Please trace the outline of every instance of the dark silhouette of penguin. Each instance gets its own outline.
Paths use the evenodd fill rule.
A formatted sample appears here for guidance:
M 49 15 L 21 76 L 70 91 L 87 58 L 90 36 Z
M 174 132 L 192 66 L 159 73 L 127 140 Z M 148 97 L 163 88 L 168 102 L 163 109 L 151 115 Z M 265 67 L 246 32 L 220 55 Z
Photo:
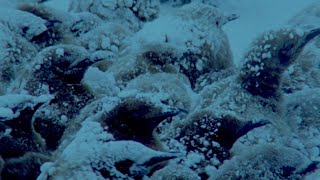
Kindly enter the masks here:
M 286 68 L 294 62 L 300 54 L 305 46 L 313 39 L 320 34 L 320 29 L 315 29 L 310 31 L 303 34 L 299 33 L 297 30 L 291 29 L 282 29 L 278 31 L 272 31 L 264 34 L 259 38 L 251 49 L 246 56 L 246 61 L 243 66 L 239 78 L 243 88 L 253 95 L 259 96 L 263 98 L 272 98 L 278 100 L 281 98 L 280 88 L 281 88 L 282 75 Z
M 181 132 L 175 139 L 181 142 L 189 153 L 192 152 L 196 153 L 201 154 L 208 160 L 215 158 L 220 161 L 220 164 L 225 160 L 230 158 L 230 154 L 229 151 L 237 140 L 238 139 L 253 129 L 254 129 L 265 125 L 269 123 L 264 121 L 259 122 L 255 122 L 247 121 L 249 122 L 242 121 L 233 116 L 227 115 L 219 116 L 215 115 L 212 111 L 208 110 L 203 110 L 196 112 L 189 117 L 187 122 L 181 125 Z M 211 163 L 209 162 L 205 163 L 206 164 Z
M 50 158 L 44 155 L 37 153 L 35 153 L 31 152 L 27 153 L 23 156 L 18 158 L 13 158 L 6 160 L 5 164 L 4 165 L 3 170 L 1 173 L 1 178 L 4 180 L 10 179 L 14 180 L 37 179 L 40 173 L 40 167 L 42 164 L 51 160 Z
M 4 159 L 21 156 L 28 152 L 41 152 L 45 151 L 45 144 L 42 138 L 39 134 L 35 132 L 33 125 L 33 115 L 39 108 L 43 103 L 39 103 L 32 107 L 27 107 L 20 111 L 20 115 L 15 118 L 10 120 L 0 121 L 0 127 L 8 129 L 12 129 L 9 135 L 6 135 L 0 138 L 0 154 Z
M 151 102 L 146 99 L 129 97 L 123 100 L 113 109 L 105 114 L 101 120 L 103 125 L 108 127 L 108 131 L 114 136 L 116 140 L 133 140 L 141 143 L 147 146 L 157 149 L 158 144 L 156 139 L 153 134 L 154 130 L 161 122 L 178 114 L 180 110 L 175 109 L 171 109 L 167 111 L 162 110 L 162 108 L 157 106 Z

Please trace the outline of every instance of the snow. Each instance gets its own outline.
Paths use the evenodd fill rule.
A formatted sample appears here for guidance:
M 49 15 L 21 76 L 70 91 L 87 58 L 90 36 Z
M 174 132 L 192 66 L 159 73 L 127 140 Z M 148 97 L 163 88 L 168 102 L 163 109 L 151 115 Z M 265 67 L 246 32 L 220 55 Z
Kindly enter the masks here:
M 303 41 L 310 29 L 316 28 L 320 21 L 317 0 L 192 0 L 191 4 L 183 0 L 49 0 L 35 7 L 41 9 L 32 13 L 16 9 L 24 3 L 36 4 L 36 0 L 10 1 L 0 0 L 0 132 L 0 141 L 8 137 L 19 146 L 21 142 L 40 136 L 48 142 L 60 135 L 58 148 L 44 152 L 51 155 L 51 160 L 41 165 L 39 179 L 94 179 L 115 178 L 132 179 L 143 178 L 159 179 L 173 176 L 187 179 L 266 178 L 305 178 L 314 179 L 320 173 L 317 167 L 304 174 L 308 166 L 320 162 L 320 41 L 316 38 L 308 44 L 296 59 L 283 63 L 278 51 Z M 131 119 L 149 120 L 156 123 L 164 116 L 171 113 L 175 115 L 165 119 L 152 132 L 152 143 L 138 142 L 123 138 L 127 136 L 110 125 L 106 119 L 119 107 L 118 122 L 122 129 L 126 127 L 129 135 L 139 125 Z M 16 118 L 25 107 L 33 108 L 37 103 L 45 103 L 37 113 L 25 115 L 33 123 L 31 136 L 15 138 L 15 126 L 8 128 L 10 119 Z M 251 125 L 260 122 L 268 122 L 268 124 L 254 129 L 238 139 L 230 148 L 220 142 L 236 136 Z M 259 96 L 248 89 L 249 85 L 255 88 L 265 88 L 263 94 L 273 88 L 280 96 L 276 98 Z M 267 84 L 262 80 L 267 71 L 271 77 L 282 81 L 281 85 Z M 120 106 L 128 99 L 137 99 L 145 103 L 140 109 L 135 108 L 134 101 L 128 101 L 129 108 Z M 38 131 L 49 127 L 51 133 L 48 139 Z M 217 134 L 229 127 L 232 134 Z M 200 112 L 210 112 L 213 116 L 201 116 Z M 192 132 L 181 133 L 189 125 Z M 209 132 L 193 130 L 196 126 Z M 43 4 L 55 10 L 42 9 Z M 74 78 L 81 78 L 81 82 L 72 82 Z M 235 122 L 227 126 L 223 120 Z M 44 44 L 38 43 L 34 38 L 42 40 Z M 87 67 L 87 61 L 96 63 Z M 189 139 L 193 149 L 188 150 Z M 51 44 L 45 42 L 56 38 Z M 159 168 L 153 173 L 153 167 Z M 156 111 L 150 113 L 155 106 Z
M 33 107 L 37 104 L 41 102 L 45 103 L 50 101 L 54 97 L 51 95 L 42 95 L 38 97 L 28 95 L 16 94 L 9 94 L 1 96 L 0 97 L 0 114 L 1 120 L 4 119 L 4 120 L 9 119 L 9 120 L 18 116 L 20 111 L 27 107 Z M 16 108 L 19 107 L 18 109 Z

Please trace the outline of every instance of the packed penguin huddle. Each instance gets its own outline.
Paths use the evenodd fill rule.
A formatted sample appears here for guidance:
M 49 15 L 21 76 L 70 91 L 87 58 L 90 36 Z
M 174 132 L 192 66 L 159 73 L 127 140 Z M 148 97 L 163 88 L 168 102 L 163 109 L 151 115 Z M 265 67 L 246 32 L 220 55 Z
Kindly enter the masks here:
M 317 9 L 311 7 L 292 19 L 288 27 L 267 32 L 259 36 L 245 55 L 241 67 L 234 66 L 232 52 L 222 26 L 240 17 L 234 14 L 226 14 L 219 7 L 219 1 L 134 0 L 71 0 L 68 12 L 50 8 L 43 2 L 20 4 L 0 10 L 0 37 L 0 179 L 155 179 L 300 179 L 320 176 L 319 164 L 320 160 L 320 98 L 320 41 L 316 38 L 320 33 L 320 28 L 313 24 L 304 24 L 300 17 L 320 19 Z

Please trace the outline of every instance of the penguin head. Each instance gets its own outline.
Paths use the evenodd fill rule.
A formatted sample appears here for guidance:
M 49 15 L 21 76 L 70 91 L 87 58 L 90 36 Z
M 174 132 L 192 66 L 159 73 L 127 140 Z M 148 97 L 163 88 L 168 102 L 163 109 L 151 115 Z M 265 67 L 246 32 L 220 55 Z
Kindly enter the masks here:
M 290 65 L 300 54 L 305 46 L 312 40 L 320 34 L 320 28 L 317 28 L 305 33 L 302 37 L 297 36 L 300 34 L 288 34 L 287 37 L 282 45 L 280 44 L 279 50 L 278 53 L 279 59 L 281 64 L 286 65 Z
M 263 34 L 255 43 L 251 49 L 246 56 L 246 61 L 243 66 L 240 73 L 239 80 L 241 81 L 242 87 L 252 94 L 260 96 L 267 99 L 271 98 L 273 99 L 280 100 L 281 94 L 280 90 L 282 82 L 282 75 L 285 70 L 295 61 L 302 51 L 306 44 L 320 34 L 320 29 L 315 29 L 308 32 L 304 34 L 294 29 L 282 29 L 278 31 L 273 31 Z
M 88 58 L 87 52 L 84 48 L 72 45 L 59 45 L 46 48 L 39 53 L 38 57 L 38 62 L 36 62 L 32 76 L 30 79 L 31 84 L 27 84 L 27 86 L 31 86 L 34 84 L 43 83 L 49 86 L 52 94 L 52 92 L 61 90 L 61 86 L 63 86 L 66 84 L 79 84 L 83 77 L 85 72 L 88 68 L 90 66 L 96 62 L 100 61 L 100 59 L 96 59 L 92 60 Z
M 134 140 L 142 143 L 146 145 L 150 145 L 154 143 L 153 133 L 155 129 L 160 123 L 166 119 L 174 116 L 178 114 L 179 110 L 174 109 L 164 110 L 159 106 L 152 102 L 144 98 L 136 98 L 130 97 L 124 99 L 113 109 L 111 111 L 106 113 L 102 119 L 102 123 L 108 127 L 108 131 L 118 140 Z
M 230 157 L 229 151 L 237 140 L 238 139 L 253 129 L 267 124 L 267 122 L 260 122 L 254 123 L 250 121 L 246 122 L 230 115 L 226 115 L 220 116 L 209 110 L 203 110 L 194 113 L 189 117 L 188 122 L 182 126 L 180 134 L 175 138 L 181 142 L 185 145 L 188 152 L 194 152 L 202 154 L 208 159 L 215 157 L 221 162 Z

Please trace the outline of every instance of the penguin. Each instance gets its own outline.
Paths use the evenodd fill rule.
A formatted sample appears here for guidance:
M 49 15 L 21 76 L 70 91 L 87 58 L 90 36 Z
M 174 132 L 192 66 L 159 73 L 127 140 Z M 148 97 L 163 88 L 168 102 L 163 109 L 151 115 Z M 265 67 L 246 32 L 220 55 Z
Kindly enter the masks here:
M 1 173 L 1 178 L 5 180 L 8 179 L 22 180 L 27 179 L 37 179 L 40 173 L 40 167 L 42 164 L 51 160 L 52 159 L 47 156 L 39 153 L 29 152 L 27 153 L 21 157 L 7 159 L 3 167 L 3 169 Z
M 317 169 L 318 163 L 310 161 L 304 154 L 293 148 L 275 144 L 259 144 L 249 148 L 239 154 L 231 159 L 227 161 L 217 170 L 211 173 L 210 180 L 223 179 L 246 179 L 250 180 L 257 179 L 304 179 L 305 175 Z
M 161 72 L 152 74 L 148 73 L 141 75 L 130 81 L 128 83 L 125 88 L 125 90 L 135 90 L 141 93 L 155 93 L 159 96 L 163 96 L 162 100 L 161 100 L 163 104 L 174 107 L 178 108 L 185 111 L 189 111 L 193 109 L 195 105 L 195 100 L 197 96 L 193 91 L 190 86 L 191 86 L 189 81 L 187 77 L 182 74 L 170 73 Z
M 284 119 L 287 125 L 294 131 L 300 135 L 297 135 L 303 139 L 311 139 L 305 136 L 310 136 L 310 128 L 314 128 L 318 130 L 320 129 L 320 111 L 317 110 L 320 108 L 320 88 L 313 88 L 311 89 L 306 89 L 302 91 L 296 92 L 289 95 L 285 102 L 285 117 Z M 304 143 L 308 141 L 303 140 Z
M 116 140 L 131 140 L 139 142 L 151 148 L 160 149 L 161 144 L 158 141 L 154 134 L 154 132 L 158 125 L 163 121 L 169 118 L 171 118 L 179 114 L 181 110 L 172 108 L 167 110 L 163 110 L 161 106 L 158 106 L 153 102 L 145 98 L 128 97 L 121 100 L 122 101 L 111 110 L 105 113 L 100 119 L 102 126 L 107 127 L 107 131 L 113 135 Z
M 0 23 L 0 34 L 4 34 L 0 40 L 0 52 L 7 52 L 1 57 L 0 66 L 0 94 L 10 94 L 15 93 L 20 90 L 19 86 L 28 69 L 27 63 L 28 64 L 32 62 L 34 57 L 38 51 L 37 47 L 30 42 L 27 38 L 27 34 L 31 36 L 35 34 L 24 32 L 17 32 L 15 28 L 22 28 L 17 25 L 19 22 L 16 22 L 17 24 L 13 24 L 13 22 L 6 22 L 5 18 L 3 21 L 0 17 L 2 23 Z M 13 12 L 17 17 L 21 16 L 21 20 L 25 18 L 37 22 L 38 19 L 29 18 L 29 16 L 25 17 L 18 13 Z M 26 24 L 24 25 L 31 29 L 34 28 L 42 28 L 32 24 Z M 37 23 L 41 24 L 41 21 Z
M 87 145 L 92 149 L 88 151 L 84 148 L 79 149 L 70 147 L 74 143 L 72 143 L 65 149 L 71 150 L 71 154 L 66 156 L 62 154 L 62 156 L 58 157 L 56 161 L 52 163 L 47 163 L 43 169 L 39 177 L 46 179 L 50 178 L 57 179 L 61 178 L 76 179 L 82 178 L 83 179 L 90 178 L 105 179 L 141 179 L 144 177 L 149 176 L 148 174 L 155 169 L 157 169 L 157 165 L 175 158 L 182 155 L 178 153 L 157 151 L 149 148 L 138 142 L 132 141 L 112 141 L 104 142 L 100 141 L 91 145 L 89 141 Z M 76 136 L 75 139 L 80 138 Z
M 54 95 L 54 99 L 50 101 L 50 103 L 44 106 L 35 117 L 34 123 L 35 125 L 35 130 L 43 136 L 48 144 L 49 149 L 53 150 L 57 148 L 64 131 L 67 125 L 67 120 L 74 118 L 81 109 L 94 100 L 94 96 L 80 83 L 88 67 L 101 59 L 90 60 L 87 55 L 87 51 L 84 48 L 72 45 L 59 45 L 46 48 L 41 51 L 36 58 L 37 58 L 37 62 L 33 64 L 33 69 L 24 89 L 33 95 L 50 94 Z
M 146 22 L 152 21 L 158 17 L 160 7 L 158 2 L 146 2 L 142 0 L 133 1 L 111 2 L 106 6 L 102 2 L 98 1 L 94 1 L 89 4 L 82 0 L 79 1 L 74 0 L 70 1 L 69 12 L 84 12 L 86 11 L 94 14 L 98 16 L 106 22 L 117 21 L 124 25 L 130 29 L 134 32 L 137 32 L 142 26 Z
M 41 136 L 34 130 L 33 123 L 33 116 L 36 111 L 44 104 L 42 103 L 38 103 L 33 107 L 27 106 L 19 112 L 19 116 L 12 119 L 7 120 L 3 121 L 0 121 L 0 125 L 1 129 L 10 129 L 9 134 L 4 134 L 0 139 L 0 155 L 5 159 L 14 157 L 18 157 L 22 156 L 28 152 L 45 152 L 46 148 L 45 143 Z
M 54 45 L 59 43 L 65 39 L 65 35 L 68 29 L 65 29 L 63 24 L 66 17 L 70 16 L 71 17 L 72 16 L 64 12 L 64 18 L 60 15 L 63 13 L 58 14 L 54 9 L 47 7 L 41 3 L 34 3 L 32 4 L 24 4 L 18 7 L 18 9 L 22 11 L 27 12 L 44 20 L 45 22 L 46 29 L 42 32 L 38 34 L 35 37 L 34 35 L 30 41 L 31 42 L 37 45 L 41 48 L 42 48 Z
M 233 59 L 228 38 L 221 27 L 220 20 L 217 20 L 223 15 L 214 7 L 200 3 L 192 3 L 192 5 L 186 5 L 175 11 L 171 14 L 166 15 L 147 23 L 140 31 L 128 39 L 127 47 L 124 51 L 124 56 L 120 57 L 120 61 L 114 64 L 114 67 L 110 67 L 117 78 L 123 81 L 128 81 L 142 74 L 149 73 L 157 73 L 161 72 L 172 73 L 179 73 L 185 75 L 189 80 L 192 88 L 194 88 L 199 78 L 211 72 L 216 72 L 233 67 Z M 163 31 L 154 31 L 153 27 L 169 27 Z M 153 38 L 145 38 L 151 36 Z M 150 36 L 145 35 L 150 33 Z
M 91 51 L 92 53 L 103 48 L 98 49 L 98 47 L 103 46 L 106 38 L 114 39 L 114 41 L 120 40 L 118 38 L 115 34 L 120 34 L 124 33 L 121 30 L 125 31 L 121 25 L 112 25 L 112 28 L 108 26 L 103 20 L 94 14 L 89 12 L 71 13 L 51 8 L 42 4 L 27 4 L 19 7 L 20 10 L 30 13 L 46 21 L 47 29 L 40 34 L 32 38 L 31 41 L 41 47 L 41 48 L 56 45 L 60 43 L 67 44 L 81 45 Z M 103 37 L 106 33 L 108 37 Z M 107 28 L 111 28 L 106 31 Z M 100 46 L 97 44 L 102 44 Z M 109 32 L 112 30 L 113 32 Z M 113 42 L 110 43 L 114 44 Z
M 55 95 L 55 99 L 51 101 L 51 104 L 55 104 L 61 110 L 63 115 L 65 115 L 69 118 L 73 117 L 78 111 L 94 98 L 82 85 L 81 81 L 87 68 L 101 59 L 95 59 L 93 60 L 89 59 L 84 48 L 72 45 L 58 45 L 56 46 L 52 46 L 44 49 L 38 54 L 37 59 L 38 60 L 34 65 L 30 76 L 24 89 L 28 91 L 31 94 L 47 94 L 47 93 Z
M 293 63 L 302 52 L 304 47 L 313 39 L 320 34 L 320 29 L 314 29 L 303 34 L 303 33 L 295 29 L 280 29 L 282 30 L 268 32 L 262 35 L 256 42 L 247 54 L 239 76 L 239 80 L 243 88 L 252 95 L 261 97 L 267 99 L 281 100 L 281 85 L 283 72 Z
M 235 142 L 241 137 L 246 134 L 250 131 L 254 129 L 268 124 L 267 121 L 254 122 L 250 121 L 244 121 L 230 115 L 217 115 L 210 110 L 204 109 L 203 110 L 197 111 L 191 114 L 185 123 L 176 126 L 179 130 L 178 135 L 174 139 L 181 143 L 185 148 L 186 152 L 198 154 L 204 158 L 200 164 L 200 169 L 196 168 L 198 173 L 202 178 L 206 178 L 207 176 L 203 170 L 200 170 L 208 165 L 219 167 L 223 162 L 231 157 L 230 150 Z

